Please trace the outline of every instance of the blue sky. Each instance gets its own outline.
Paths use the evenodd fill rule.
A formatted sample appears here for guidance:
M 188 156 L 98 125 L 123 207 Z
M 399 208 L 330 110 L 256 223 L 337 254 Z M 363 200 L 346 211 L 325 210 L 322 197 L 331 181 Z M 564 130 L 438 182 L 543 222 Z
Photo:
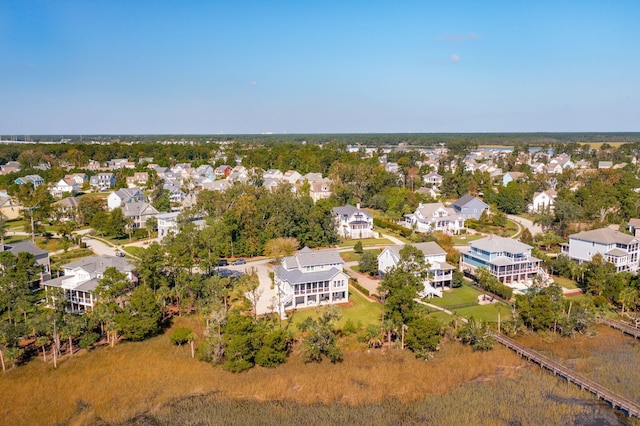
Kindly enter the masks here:
M 0 5 L 0 134 L 285 133 L 439 132 L 640 131 L 640 1 L 618 1 L 352 1 L 52 1 L 4 0 Z

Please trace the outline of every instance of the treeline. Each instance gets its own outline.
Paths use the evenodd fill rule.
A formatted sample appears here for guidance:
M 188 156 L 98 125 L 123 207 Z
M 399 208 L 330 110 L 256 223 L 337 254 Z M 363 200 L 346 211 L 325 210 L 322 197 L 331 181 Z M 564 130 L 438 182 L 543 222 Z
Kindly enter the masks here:
M 603 133 L 589 132 L 587 133 L 407 133 L 375 134 L 283 134 L 261 135 L 141 135 L 42 135 L 29 136 L 31 141 L 38 142 L 69 140 L 74 143 L 85 141 L 95 141 L 111 143 L 125 142 L 154 143 L 161 141 L 202 143 L 220 141 L 231 141 L 259 145 L 270 143 L 276 144 L 285 143 L 303 143 L 320 144 L 333 142 L 341 144 L 386 145 L 396 145 L 400 143 L 405 143 L 411 145 L 433 145 L 455 141 L 462 141 L 480 144 L 493 144 L 508 145 L 529 143 L 536 145 L 554 143 L 583 142 L 640 142 L 640 133 L 634 132 L 617 132 Z

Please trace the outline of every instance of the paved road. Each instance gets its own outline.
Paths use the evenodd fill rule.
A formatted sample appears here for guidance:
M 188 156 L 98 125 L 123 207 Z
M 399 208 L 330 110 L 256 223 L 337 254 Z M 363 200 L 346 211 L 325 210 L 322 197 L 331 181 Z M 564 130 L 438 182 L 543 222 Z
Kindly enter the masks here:
M 541 233 L 543 233 L 542 227 L 539 225 L 534 224 L 531 220 L 523 218 L 518 216 L 512 215 L 507 215 L 508 219 L 512 220 L 522 225 L 528 229 L 532 235 L 532 236 Z

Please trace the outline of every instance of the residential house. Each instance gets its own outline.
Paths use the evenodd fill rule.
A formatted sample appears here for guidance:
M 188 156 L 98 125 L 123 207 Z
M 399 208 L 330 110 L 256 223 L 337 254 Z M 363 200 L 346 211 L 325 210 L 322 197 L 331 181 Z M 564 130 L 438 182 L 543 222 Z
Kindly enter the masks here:
M 79 222 L 79 199 L 76 197 L 70 196 L 72 197 L 67 197 L 53 203 L 52 205 L 56 212 L 58 219 L 64 221 L 71 220 Z
M 223 192 L 225 191 L 232 186 L 232 183 L 225 179 L 221 179 L 223 180 L 218 180 L 211 182 L 204 183 L 202 184 L 202 188 L 206 190 L 211 190 Z
M 278 297 L 276 305 L 281 316 L 285 318 L 285 310 L 314 306 L 347 302 L 349 294 L 348 289 L 349 276 L 343 270 L 344 263 L 337 250 L 312 250 L 305 246 L 293 256 L 284 258 L 280 265 L 274 267 L 274 282 L 277 289 Z
M 114 191 L 110 193 L 107 199 L 107 206 L 110 211 L 116 208 L 122 207 L 123 204 L 135 202 L 145 202 L 145 196 L 141 190 L 141 189 L 137 187 L 132 188 L 124 188 Z
M 417 194 L 419 194 L 435 199 L 439 196 L 439 193 L 433 188 L 422 187 L 414 191 Z
M 457 234 L 462 229 L 464 229 L 464 219 L 454 209 L 445 207 L 441 202 L 436 203 L 420 203 L 413 214 L 405 215 L 406 226 L 414 229 L 419 232 L 425 232 L 440 231 L 449 234 Z
M 599 161 L 598 164 L 598 169 L 609 169 L 613 167 L 613 162 L 611 161 Z
M 578 263 L 588 262 L 592 260 L 593 256 L 598 253 L 602 255 L 605 261 L 610 262 L 615 265 L 617 272 L 625 271 L 636 272 L 638 269 L 638 257 L 640 238 L 630 235 L 608 228 L 601 228 L 593 230 L 580 232 L 569 236 L 569 243 L 562 245 L 562 253 Z
M 286 172 L 285 172 L 283 176 L 283 179 L 293 186 L 295 186 L 299 181 L 302 177 L 302 175 L 298 172 L 294 170 L 290 170 Z
M 476 275 L 476 270 L 481 267 L 485 268 L 503 284 L 522 284 L 528 286 L 535 275 L 543 272 L 541 268 L 541 260 L 531 256 L 532 247 L 513 239 L 495 236 L 490 236 L 481 239 L 469 242 L 469 248 L 461 248 L 460 269 L 467 274 Z
M 116 176 L 112 173 L 98 173 L 90 178 L 90 186 L 95 190 L 103 192 L 115 187 L 116 183 Z
M 165 237 L 168 236 L 169 232 L 177 232 L 178 228 L 177 219 L 179 212 L 170 212 L 168 213 L 160 213 L 156 216 L 158 221 L 157 225 L 158 237 L 158 242 L 162 242 Z
M 540 212 L 549 211 L 553 210 L 554 203 L 557 196 L 557 192 L 551 189 L 546 191 L 533 193 L 532 203 L 528 206 L 530 212 Z
M 373 230 L 373 216 L 365 210 L 361 210 L 358 203 L 356 207 L 349 205 L 341 207 L 335 207 L 331 210 L 336 222 L 336 229 L 338 234 L 343 238 L 357 239 L 368 238 L 375 238 L 375 234 Z
M 526 176 L 525 173 L 519 172 L 515 172 L 511 171 L 504 174 L 503 177 L 502 185 L 505 186 L 510 182 L 519 180 Z
M 20 163 L 16 161 L 10 161 L 5 164 L 0 166 L 0 174 L 3 174 L 1 175 L 17 172 L 21 170 Z
M 6 192 L 2 192 L 0 195 L 0 214 L 7 220 L 11 220 L 19 218 L 22 212 L 23 206 L 17 200 L 10 196 Z
M 319 181 L 310 181 L 310 187 L 309 194 L 314 202 L 314 203 L 321 199 L 328 199 L 331 195 L 331 179 L 323 179 Z
M 232 167 L 228 165 L 222 165 L 215 168 L 214 173 L 217 179 L 218 178 L 223 179 L 227 177 L 232 171 Z
M 469 194 L 466 194 L 454 202 L 451 206 L 460 216 L 463 219 L 474 219 L 478 220 L 484 211 L 490 207 L 479 198 Z
M 87 257 L 62 266 L 64 275 L 48 281 L 44 283 L 45 289 L 54 288 L 59 288 L 64 290 L 64 294 L 70 304 L 68 310 L 72 312 L 79 313 L 91 310 L 95 305 L 98 300 L 95 291 L 106 270 L 112 267 L 125 274 L 127 279 L 133 283 L 137 283 L 137 278 L 134 274 L 134 265 L 127 258 L 105 255 Z
M 10 243 L 5 243 L 4 246 L 0 246 L 0 251 L 6 251 L 11 253 L 16 256 L 20 253 L 28 253 L 34 256 L 35 264 L 41 267 L 41 270 L 37 279 L 30 283 L 30 288 L 33 290 L 40 288 L 43 283 L 51 279 L 51 273 L 49 252 L 38 247 L 30 241 L 26 240 Z
M 148 172 L 135 172 L 133 176 L 130 176 L 126 177 L 126 182 L 128 187 L 142 186 L 146 185 L 149 177 Z
M 80 191 L 81 185 L 78 184 L 75 179 L 65 176 L 64 178 L 57 182 L 55 186 L 50 187 L 49 191 L 53 197 L 61 197 L 63 194 L 68 193 L 73 195 Z
M 633 235 L 637 237 L 640 237 L 640 219 L 638 218 L 631 218 L 630 220 L 629 218 L 628 228 L 629 232 Z
M 430 184 L 435 186 L 439 186 L 441 185 L 443 181 L 443 177 L 436 172 L 432 171 L 426 175 L 424 175 L 422 179 L 425 184 Z
M 269 179 L 280 181 L 283 179 L 284 174 L 280 170 L 276 169 L 270 169 L 263 172 L 262 176 L 265 181 Z
M 21 177 L 15 179 L 14 183 L 20 185 L 30 183 L 32 184 L 34 188 L 36 188 L 40 185 L 44 183 L 44 179 L 38 175 L 29 175 Z
M 424 287 L 420 294 L 421 298 L 435 295 L 442 297 L 442 289 L 445 287 L 451 287 L 453 272 L 455 268 L 446 262 L 446 251 L 434 242 L 425 242 L 412 244 L 424 254 L 424 259 L 428 267 L 428 275 L 424 282 Z M 400 252 L 406 245 L 387 246 L 378 256 L 378 264 L 379 276 L 382 277 L 393 267 L 398 266 L 400 259 Z
M 121 158 L 119 159 L 113 159 L 107 162 L 107 168 L 111 170 L 115 170 L 125 168 L 127 163 L 129 163 L 129 162 L 127 158 Z
M 123 204 L 121 208 L 125 218 L 132 220 L 132 228 L 135 229 L 144 228 L 149 218 L 157 216 L 159 212 L 151 205 L 145 202 L 129 202 Z
M 95 171 L 101 170 L 102 168 L 101 164 L 97 161 L 93 160 L 90 160 L 88 164 L 85 168 L 86 170 Z
M 400 167 L 398 163 L 396 162 L 389 162 L 385 164 L 385 170 L 390 173 L 398 174 L 400 171 Z

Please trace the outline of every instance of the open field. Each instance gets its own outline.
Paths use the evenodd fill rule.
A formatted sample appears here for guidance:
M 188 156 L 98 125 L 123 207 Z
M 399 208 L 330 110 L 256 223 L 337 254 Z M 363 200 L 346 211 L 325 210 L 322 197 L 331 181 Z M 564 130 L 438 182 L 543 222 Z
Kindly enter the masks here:
M 465 245 L 469 243 L 471 241 L 477 240 L 485 237 L 485 235 L 477 234 L 465 234 L 461 235 L 456 235 L 452 236 L 452 241 L 454 245 Z
M 578 287 L 577 283 L 575 281 L 565 277 L 556 276 L 552 276 L 555 283 L 562 287 L 569 289 L 577 289 Z
M 434 305 L 442 307 L 446 307 L 463 304 L 473 303 L 477 304 L 478 300 L 478 296 L 482 295 L 483 293 L 476 289 L 468 285 L 463 285 L 462 287 L 453 289 L 449 291 L 443 291 L 443 298 L 435 297 L 428 300 L 428 302 Z

